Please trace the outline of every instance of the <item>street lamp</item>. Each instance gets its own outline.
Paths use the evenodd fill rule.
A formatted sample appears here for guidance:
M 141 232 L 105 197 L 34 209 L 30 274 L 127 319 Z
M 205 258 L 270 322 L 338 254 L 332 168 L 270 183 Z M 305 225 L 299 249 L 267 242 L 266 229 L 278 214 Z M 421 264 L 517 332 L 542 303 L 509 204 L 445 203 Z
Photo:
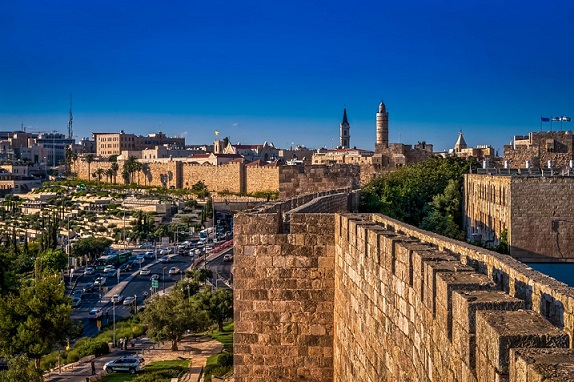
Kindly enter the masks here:
M 115 299 L 112 299 L 113 307 L 113 342 L 114 348 L 116 345 L 116 331 L 115 314 Z
M 163 267 L 162 271 L 162 275 L 163 289 L 164 295 L 165 293 L 165 271 L 166 267 Z

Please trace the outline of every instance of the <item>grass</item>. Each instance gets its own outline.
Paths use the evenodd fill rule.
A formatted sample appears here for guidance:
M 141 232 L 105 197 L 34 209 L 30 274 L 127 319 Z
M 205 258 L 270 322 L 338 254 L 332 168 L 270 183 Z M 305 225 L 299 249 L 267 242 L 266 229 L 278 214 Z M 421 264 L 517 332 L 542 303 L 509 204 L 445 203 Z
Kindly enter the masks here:
M 182 372 L 189 369 L 189 359 L 177 359 L 175 360 L 171 360 L 154 362 L 147 365 L 144 370 L 134 375 L 127 373 L 114 373 L 107 375 L 102 378 L 102 382 L 126 382 L 140 380 L 161 382 L 164 381 L 170 382 L 172 377 L 167 375 L 170 374 L 174 376 L 175 370 L 179 369 Z
M 234 323 L 232 322 L 227 324 L 223 326 L 223 331 L 216 330 L 211 333 L 211 337 L 216 340 L 224 344 L 224 349 L 229 352 L 233 352 L 233 341 Z

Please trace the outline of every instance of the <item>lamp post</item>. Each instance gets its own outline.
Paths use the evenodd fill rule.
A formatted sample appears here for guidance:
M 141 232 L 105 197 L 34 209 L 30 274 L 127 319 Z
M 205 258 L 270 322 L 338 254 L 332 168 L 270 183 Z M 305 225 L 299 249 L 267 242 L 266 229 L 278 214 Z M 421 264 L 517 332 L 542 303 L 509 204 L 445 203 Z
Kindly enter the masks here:
M 115 314 L 115 301 L 114 299 L 112 300 L 113 306 L 113 340 L 114 348 L 116 345 L 116 331 Z

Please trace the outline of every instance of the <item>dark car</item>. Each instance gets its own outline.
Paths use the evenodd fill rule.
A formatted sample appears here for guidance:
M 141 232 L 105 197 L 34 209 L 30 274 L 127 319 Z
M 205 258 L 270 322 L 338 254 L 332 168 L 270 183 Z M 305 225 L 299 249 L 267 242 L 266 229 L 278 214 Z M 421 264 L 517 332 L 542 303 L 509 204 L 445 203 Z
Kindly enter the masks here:
M 92 283 L 88 283 L 84 285 L 82 289 L 83 293 L 87 293 L 95 291 L 94 290 L 94 284 Z
M 161 279 L 161 275 L 157 274 L 153 274 L 150 278 L 150 281 L 156 280 L 160 281 Z

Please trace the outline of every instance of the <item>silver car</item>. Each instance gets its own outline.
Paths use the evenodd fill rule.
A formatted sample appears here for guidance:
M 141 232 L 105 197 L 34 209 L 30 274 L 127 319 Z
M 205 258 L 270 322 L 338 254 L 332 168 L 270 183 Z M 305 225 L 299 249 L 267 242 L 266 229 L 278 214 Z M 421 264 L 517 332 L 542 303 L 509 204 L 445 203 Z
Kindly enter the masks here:
M 107 373 L 118 372 L 129 372 L 133 374 L 143 369 L 144 367 L 144 358 L 137 356 L 124 356 L 105 363 L 103 368 Z

